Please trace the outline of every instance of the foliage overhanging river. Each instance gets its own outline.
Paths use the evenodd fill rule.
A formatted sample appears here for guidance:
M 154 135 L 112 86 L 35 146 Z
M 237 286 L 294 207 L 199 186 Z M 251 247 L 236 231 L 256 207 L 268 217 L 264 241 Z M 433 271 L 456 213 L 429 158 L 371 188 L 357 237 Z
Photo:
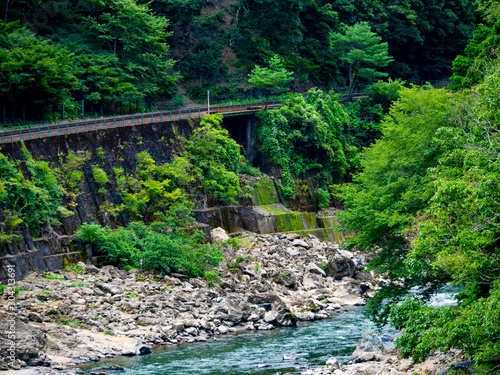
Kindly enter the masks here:
M 196 375 L 200 374 L 219 375 L 230 375 L 241 374 L 264 375 L 275 374 L 277 371 L 298 374 L 307 366 L 324 364 L 328 358 L 335 357 L 342 363 L 351 359 L 351 355 L 363 333 L 371 330 L 374 326 L 365 315 L 365 308 L 357 308 L 334 315 L 328 319 L 305 323 L 299 323 L 296 327 L 276 329 L 271 331 L 249 331 L 237 334 L 212 338 L 206 342 L 168 346 L 155 349 L 151 355 L 134 357 L 120 357 L 102 360 L 97 363 L 87 364 L 79 367 L 86 371 L 91 369 L 95 371 L 111 364 L 117 364 L 124 367 L 125 371 L 115 372 L 126 375 Z M 453 296 L 460 290 L 454 287 L 447 287 L 433 297 L 430 304 L 437 306 L 455 304 Z M 296 356 L 297 360 L 282 360 L 282 354 Z M 262 364 L 267 364 L 271 367 L 258 368 Z M 112 374 L 116 371 L 104 370 Z

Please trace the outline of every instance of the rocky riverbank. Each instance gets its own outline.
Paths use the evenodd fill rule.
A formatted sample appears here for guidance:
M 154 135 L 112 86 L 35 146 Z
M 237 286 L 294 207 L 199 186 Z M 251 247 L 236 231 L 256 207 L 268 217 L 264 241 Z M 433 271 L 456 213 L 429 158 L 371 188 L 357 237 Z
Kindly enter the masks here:
M 204 341 L 211 337 L 241 330 L 267 330 L 282 326 L 294 326 L 298 320 L 307 321 L 326 318 L 348 306 L 363 305 L 367 296 L 374 292 L 377 282 L 371 275 L 363 272 L 360 257 L 339 249 L 337 244 L 322 242 L 313 236 L 301 237 L 295 234 L 258 235 L 253 234 L 239 240 L 238 246 L 228 246 L 225 251 L 226 261 L 220 266 L 220 281 L 212 285 L 201 279 L 188 279 L 179 274 L 160 276 L 134 270 L 124 271 L 111 266 L 97 267 L 80 263 L 59 273 L 32 274 L 17 283 L 16 360 L 11 362 L 7 357 L 0 358 L 0 370 L 22 369 L 28 366 L 39 366 L 65 372 L 73 365 L 119 355 L 137 355 L 149 353 L 153 346 L 186 342 Z M 7 304 L 2 301 L 0 316 L 4 325 L 7 321 Z M 7 344 L 6 329 L 1 329 L 2 341 Z
M 436 352 L 425 361 L 421 363 L 416 363 L 410 359 L 402 359 L 400 353 L 395 347 L 395 341 L 398 337 L 398 333 L 392 333 L 385 332 L 378 334 L 364 333 L 353 354 L 353 360 L 346 364 L 341 364 L 334 358 L 329 359 L 325 366 L 306 370 L 301 375 L 396 375 L 419 374 L 438 374 L 445 375 L 449 373 L 455 373 L 459 372 L 463 374 L 472 373 L 474 363 L 469 356 L 465 355 L 462 350 L 451 349 L 448 353 Z

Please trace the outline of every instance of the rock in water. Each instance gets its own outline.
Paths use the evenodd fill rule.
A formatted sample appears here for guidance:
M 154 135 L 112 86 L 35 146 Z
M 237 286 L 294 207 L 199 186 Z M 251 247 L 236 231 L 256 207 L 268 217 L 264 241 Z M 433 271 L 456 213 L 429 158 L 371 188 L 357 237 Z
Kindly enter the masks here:
M 127 356 L 143 355 L 148 354 L 151 352 L 151 347 L 143 343 L 139 340 L 135 340 L 137 341 L 129 341 L 124 344 L 122 350 L 122 355 Z
M 108 366 L 106 366 L 101 369 L 104 370 L 108 370 L 119 371 L 123 371 L 125 370 L 122 366 L 114 364 Z

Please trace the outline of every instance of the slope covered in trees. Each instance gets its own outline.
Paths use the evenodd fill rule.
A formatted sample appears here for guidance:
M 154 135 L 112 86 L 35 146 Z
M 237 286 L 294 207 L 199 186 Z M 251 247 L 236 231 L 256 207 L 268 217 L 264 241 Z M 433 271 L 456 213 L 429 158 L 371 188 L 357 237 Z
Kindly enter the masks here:
M 449 93 L 442 90 L 404 89 L 382 124 L 382 137 L 366 150 L 362 159 L 362 171 L 355 179 L 356 184 L 340 187 L 340 196 L 347 208 L 339 217 L 345 229 L 354 233 L 348 245 L 376 252 L 376 257 L 369 267 L 389 277 L 392 282 L 383 288 L 370 303 L 371 314 L 380 325 L 387 321 L 404 332 L 397 342 L 404 354 L 420 361 L 436 349 L 460 348 L 471 354 L 481 369 L 498 372 L 500 360 L 500 311 L 499 307 L 500 253 L 499 155 L 500 93 L 500 60 L 489 64 L 487 72 L 478 85 L 463 93 Z M 466 288 L 458 295 L 459 307 L 433 308 L 422 303 L 430 293 L 446 281 Z M 420 286 L 419 291 L 409 290 L 416 286 Z
M 173 100 L 177 106 L 185 103 L 181 92 L 193 99 L 204 100 L 208 88 L 215 98 L 235 99 L 248 87 L 247 75 L 255 65 L 265 66 L 274 55 L 280 56 L 284 67 L 293 73 L 294 80 L 288 86 L 297 89 L 319 85 L 326 89 L 340 89 L 372 83 L 379 75 L 419 80 L 448 78 L 452 60 L 461 53 L 474 32 L 477 15 L 475 2 L 471 0 L 396 1 L 332 0 L 224 1 L 182 0 L 159 0 L 152 2 L 137 0 L 82 0 L 75 3 L 59 2 L 42 3 L 31 0 L 1 0 L 0 7 L 3 11 L 0 29 L 0 96 L 1 104 L 54 104 L 81 105 L 81 100 L 106 106 L 109 111 L 120 112 L 136 110 L 157 101 Z M 479 28 L 476 38 L 480 42 L 485 31 Z M 456 66 L 467 67 L 468 60 Z M 494 27 L 492 18 L 487 27 Z

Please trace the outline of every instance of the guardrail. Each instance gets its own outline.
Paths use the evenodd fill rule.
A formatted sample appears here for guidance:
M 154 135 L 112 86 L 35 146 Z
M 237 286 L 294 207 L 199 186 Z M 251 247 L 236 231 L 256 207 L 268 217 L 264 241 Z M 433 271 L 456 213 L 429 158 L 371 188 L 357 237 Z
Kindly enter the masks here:
M 104 117 L 85 120 L 72 121 L 47 124 L 26 128 L 6 131 L 0 131 L 0 144 L 5 144 L 28 140 L 86 132 L 121 127 L 167 122 L 190 118 L 200 118 L 209 113 L 208 107 L 192 107 L 169 111 L 157 111 L 127 115 L 113 116 Z M 210 113 L 232 114 L 256 112 L 267 107 L 272 109 L 281 105 L 281 100 L 275 100 L 267 102 L 259 102 L 210 106 Z M 442 80 L 434 82 L 434 87 L 439 88 L 447 86 L 451 81 Z M 355 92 L 352 97 L 353 102 L 367 96 L 362 92 Z M 347 102 L 347 94 L 338 100 L 341 102 Z
M 58 136 L 123 127 L 150 124 L 168 122 L 191 118 L 200 118 L 210 113 L 230 114 L 249 113 L 258 111 L 267 107 L 272 109 L 281 105 L 281 101 L 273 101 L 271 102 L 260 102 L 240 104 L 203 107 L 197 107 L 182 109 L 175 111 L 159 111 L 137 114 L 107 117 L 97 118 L 89 120 L 83 120 L 54 124 L 47 124 L 35 127 L 26 128 L 0 132 L 0 143 L 4 144 L 43 138 Z

